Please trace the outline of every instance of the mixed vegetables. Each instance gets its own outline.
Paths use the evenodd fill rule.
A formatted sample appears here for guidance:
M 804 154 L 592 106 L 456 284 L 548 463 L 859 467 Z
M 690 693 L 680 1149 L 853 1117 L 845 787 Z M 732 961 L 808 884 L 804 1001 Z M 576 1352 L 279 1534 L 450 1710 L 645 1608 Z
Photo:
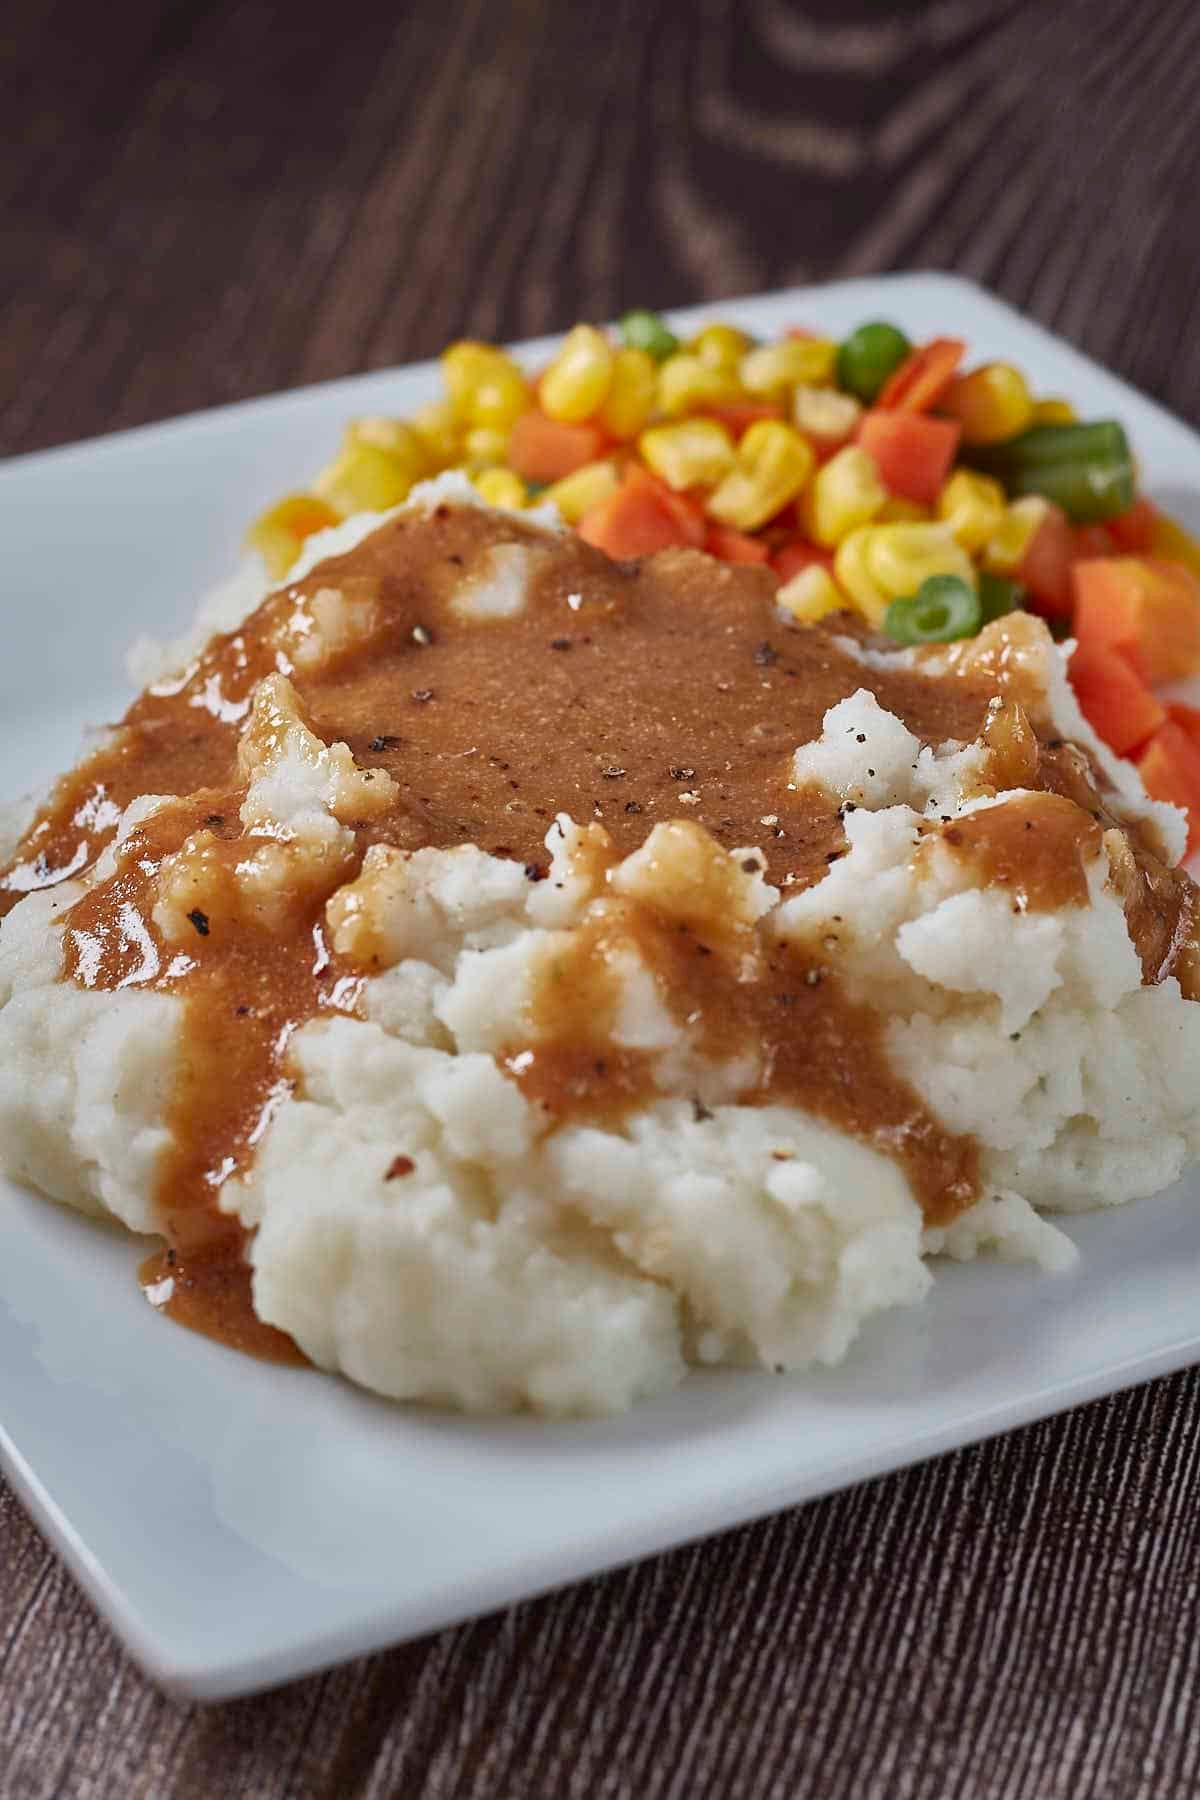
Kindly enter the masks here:
M 656 312 L 627 312 L 615 335 L 582 323 L 567 334 L 550 363 L 533 377 L 497 346 L 461 340 L 441 357 L 444 397 L 405 419 L 369 417 L 351 423 L 339 452 L 306 493 L 288 495 L 259 518 L 249 534 L 275 578 L 284 575 L 308 535 L 358 511 L 396 506 L 418 479 L 462 467 L 488 502 L 516 509 L 549 500 L 586 541 L 618 559 L 689 545 L 726 561 L 761 564 L 778 579 L 778 603 L 803 623 L 849 607 L 901 645 L 940 643 L 971 636 L 994 618 L 1021 606 L 1042 615 L 1056 635 L 1076 640 L 1068 670 L 1083 711 L 1114 752 L 1134 758 L 1150 793 L 1187 808 L 1192 849 L 1200 845 L 1200 710 L 1171 701 L 1161 690 L 1200 670 L 1200 545 L 1141 494 L 1126 434 L 1115 420 L 1081 423 L 1064 399 L 1035 396 L 1019 369 L 999 361 L 964 369 L 965 343 L 946 336 L 915 347 L 893 323 L 867 322 L 839 343 L 796 327 L 775 341 L 758 341 L 731 323 L 714 323 L 682 342 Z

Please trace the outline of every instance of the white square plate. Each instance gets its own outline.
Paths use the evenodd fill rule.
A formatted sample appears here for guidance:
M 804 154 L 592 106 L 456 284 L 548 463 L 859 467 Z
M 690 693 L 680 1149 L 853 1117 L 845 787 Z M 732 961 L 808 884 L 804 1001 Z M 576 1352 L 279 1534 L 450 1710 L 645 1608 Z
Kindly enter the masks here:
M 926 1307 L 874 1323 L 839 1370 L 792 1378 L 736 1373 L 693 1375 L 677 1393 L 613 1422 L 560 1425 L 521 1420 L 482 1421 L 385 1404 L 325 1375 L 258 1364 L 165 1323 L 143 1302 L 134 1277 L 140 1246 L 0 1182 L 0 1460 L 37 1520 L 140 1663 L 171 1691 L 212 1701 L 262 1687 L 972 1441 L 1200 1359 L 1200 1286 L 1195 1277 L 1200 1181 L 1193 1177 L 1153 1200 L 1068 1224 L 1083 1258 L 1068 1278 L 992 1264 L 944 1267 Z M 431 396 L 436 370 L 431 365 L 338 381 L 12 462 L 0 469 L 5 656 L 0 667 L 0 796 L 25 792 L 73 759 L 81 726 L 116 716 L 126 702 L 122 650 L 137 633 L 182 629 L 200 592 L 229 572 L 246 522 L 271 497 L 305 481 L 356 412 L 405 412 Z M 838 334 L 868 317 L 889 316 L 917 340 L 947 330 L 967 337 L 972 354 L 1013 360 L 1046 392 L 1067 394 L 1086 416 L 1118 415 L 1130 429 L 1149 490 L 1185 517 L 1200 507 L 1200 441 L 1161 409 L 970 284 L 941 275 L 886 277 L 755 299 L 714 309 L 764 334 L 798 321 Z

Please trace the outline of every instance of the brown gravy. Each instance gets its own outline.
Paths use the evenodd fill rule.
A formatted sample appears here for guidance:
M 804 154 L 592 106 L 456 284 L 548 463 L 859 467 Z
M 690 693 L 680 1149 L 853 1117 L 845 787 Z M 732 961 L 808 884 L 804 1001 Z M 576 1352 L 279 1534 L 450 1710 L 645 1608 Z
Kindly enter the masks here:
M 0 917 L 29 890 L 53 885 L 92 864 L 132 798 L 148 792 L 183 797 L 140 827 L 124 845 L 118 870 L 64 915 L 64 977 L 94 988 L 147 984 L 185 999 L 185 1052 L 170 1115 L 175 1145 L 160 1171 L 159 1206 L 170 1248 L 146 1275 L 148 1286 L 175 1279 L 166 1311 L 262 1355 L 299 1354 L 251 1312 L 242 1227 L 217 1205 L 223 1179 L 248 1165 L 270 1110 L 287 1090 L 286 1045 L 295 1028 L 329 1010 L 354 1011 L 363 970 L 342 966 L 322 937 L 325 891 L 296 902 L 286 928 L 197 912 L 187 952 L 162 944 L 150 918 L 158 866 L 193 830 L 206 829 L 230 867 L 245 850 L 236 746 L 255 683 L 278 668 L 290 675 L 315 733 L 348 743 L 360 768 L 387 770 L 398 786 L 395 806 L 356 831 L 355 857 L 330 882 L 349 880 L 372 842 L 411 848 L 472 842 L 543 877 L 546 833 L 557 811 L 604 825 L 618 857 L 640 846 L 654 823 L 686 817 L 727 848 L 761 845 L 773 883 L 810 885 L 846 847 L 839 810 L 817 789 L 787 790 L 792 749 L 819 734 L 826 709 L 864 684 L 926 744 L 979 736 L 998 683 L 984 672 L 931 680 L 915 670 L 867 670 L 827 631 L 782 623 L 765 572 L 677 552 L 618 566 L 569 535 L 542 556 L 522 614 L 483 622 L 461 618 L 450 598 L 488 546 L 544 542 L 518 520 L 445 506 L 430 516 L 403 516 L 269 598 L 237 632 L 216 637 L 184 675 L 140 695 L 108 743 L 62 780 L 0 879 Z M 761 1071 L 751 1101 L 792 1100 L 898 1158 L 931 1220 L 949 1218 L 975 1195 L 977 1146 L 946 1131 L 887 1063 L 876 1018 L 841 994 L 833 956 L 754 943 L 754 979 L 741 979 L 728 942 L 612 903 L 603 922 L 579 932 L 570 965 L 539 998 L 529 1044 L 511 1046 L 509 1073 L 554 1114 L 616 1114 L 647 1096 L 648 1071 L 635 1058 L 601 1054 L 592 1024 L 604 1011 L 591 988 L 596 932 L 633 931 L 671 1006 L 685 1009 L 714 1060 L 757 1045 Z M 1017 734 L 1037 800 L 940 826 L 1023 906 L 1061 905 L 1086 898 L 1084 867 L 1099 842 L 1097 787 L 1069 795 L 1026 721 Z M 374 608 L 369 636 L 307 674 L 282 651 L 288 618 L 332 586 Z M 1147 980 L 1167 974 L 1192 936 L 1192 884 L 1158 863 L 1152 899 L 1140 872 L 1126 897 L 1131 923 L 1143 911 Z
M 1043 911 L 1087 903 L 1087 866 L 1100 851 L 1102 832 L 1098 821 L 1071 801 L 1053 793 L 1040 792 L 1022 795 L 942 825 L 935 835 L 978 870 L 980 884 L 1004 889 L 1016 911 Z
M 215 1338 L 237 1350 L 262 1360 L 294 1365 L 307 1364 L 307 1359 L 289 1335 L 261 1321 L 253 1309 L 251 1290 L 251 1270 L 239 1240 L 234 1246 L 219 1240 L 213 1248 L 195 1255 L 184 1255 L 169 1246 L 147 1258 L 139 1268 L 139 1282 L 151 1303 L 178 1323 Z
M 534 1005 L 535 1038 L 511 1050 L 506 1062 L 525 1093 L 558 1117 L 606 1119 L 654 1094 L 651 1058 L 643 1052 L 613 1049 L 608 1035 L 610 996 L 602 980 L 606 948 L 632 940 L 658 978 L 662 997 L 680 1022 L 686 1019 L 703 1055 L 717 1065 L 755 1048 L 759 1079 L 738 1097 L 745 1104 L 791 1101 L 898 1160 L 931 1223 L 945 1223 L 972 1201 L 977 1191 L 978 1149 L 973 1139 L 947 1132 L 887 1062 L 879 1014 L 848 999 L 819 948 L 780 943 L 764 946 L 752 928 L 723 936 L 617 903 L 607 903 L 602 919 L 576 929 L 568 952 L 546 970 Z M 692 1100 L 698 1119 L 708 1110 L 699 1094 Z

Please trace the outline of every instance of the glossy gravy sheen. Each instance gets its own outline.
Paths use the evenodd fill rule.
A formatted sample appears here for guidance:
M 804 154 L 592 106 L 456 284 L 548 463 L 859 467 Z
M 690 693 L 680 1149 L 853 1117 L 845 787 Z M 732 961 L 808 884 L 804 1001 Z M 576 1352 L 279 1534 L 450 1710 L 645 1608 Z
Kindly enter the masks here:
M 786 888 L 812 884 L 845 849 L 841 812 L 820 789 L 788 790 L 788 765 L 795 746 L 819 735 L 827 708 L 864 684 L 926 744 L 980 736 L 1001 681 L 968 667 L 932 680 L 914 670 L 866 670 L 827 629 L 790 626 L 776 614 L 770 577 L 683 552 L 618 566 L 568 534 L 550 544 L 519 521 L 464 507 L 395 518 L 357 547 L 269 597 L 237 632 L 216 637 L 184 675 L 144 692 L 106 745 L 62 780 L 0 879 L 0 916 L 29 890 L 52 886 L 87 867 L 111 839 L 123 808 L 142 793 L 181 796 L 127 839 L 115 874 L 64 911 L 64 978 L 98 989 L 148 985 L 185 1000 L 183 1058 L 169 1117 L 175 1145 L 160 1171 L 159 1206 L 169 1247 L 143 1274 L 154 1298 L 182 1321 L 263 1355 L 298 1356 L 290 1340 L 253 1317 L 241 1225 L 218 1208 L 221 1183 L 247 1167 L 275 1104 L 290 1091 L 286 1047 L 296 1028 L 328 1011 L 354 1012 L 365 969 L 346 967 L 324 942 L 324 902 L 377 841 L 408 849 L 472 842 L 545 877 L 545 836 L 557 811 L 605 828 L 615 860 L 638 847 L 656 822 L 687 818 L 725 847 L 761 846 L 769 880 Z M 613 1116 L 647 1098 L 649 1069 L 604 1046 L 604 1001 L 594 982 L 606 931 L 635 935 L 668 1003 L 715 1059 L 757 1045 L 761 1075 L 748 1100 L 794 1102 L 898 1159 L 931 1221 L 949 1219 L 977 1193 L 977 1146 L 947 1131 L 887 1062 L 877 1015 L 850 1002 L 838 984 L 835 943 L 800 949 L 678 923 L 611 901 L 542 984 L 527 1042 L 510 1046 L 508 1072 L 553 1115 Z M 163 944 L 150 917 L 161 860 L 202 829 L 230 871 L 247 848 L 236 747 L 256 682 L 279 669 L 294 682 L 313 732 L 349 744 L 359 768 L 387 770 L 398 786 L 391 810 L 356 829 L 354 854 L 280 921 L 235 920 L 218 909 L 190 914 L 196 937 L 183 949 Z M 1082 902 L 1104 819 L 1096 786 L 1071 763 L 1068 780 L 1024 713 L 1012 714 L 1005 755 L 1020 755 L 1024 784 L 1049 791 L 980 816 L 921 826 L 913 851 L 941 833 L 1025 909 Z M 1141 905 L 1147 979 L 1168 973 L 1191 934 L 1192 885 L 1138 844 L 1126 905 L 1132 922 Z M 331 587 L 373 609 L 369 633 L 308 673 L 288 651 L 290 623 Z M 534 557 L 526 607 L 515 617 L 464 619 L 454 600 L 495 545 L 526 545 Z
M 748 1104 L 792 1101 L 892 1156 L 904 1170 L 931 1224 L 946 1222 L 977 1197 L 978 1149 L 973 1139 L 947 1132 L 890 1066 L 882 1045 L 878 1014 L 847 999 L 836 980 L 834 941 L 827 948 L 762 943 L 752 927 L 729 934 L 698 929 L 609 901 L 600 920 L 577 928 L 569 950 L 545 970 L 534 1013 L 539 1036 L 510 1053 L 507 1063 L 527 1095 L 558 1116 L 611 1118 L 615 1110 L 653 1097 L 652 1058 L 642 1051 L 612 1048 L 608 1033 L 611 992 L 599 977 L 609 945 L 634 941 L 644 961 L 656 971 L 675 1018 L 696 1021 L 703 1054 L 715 1062 L 745 1055 L 752 1045 L 761 1067 L 757 1081 L 738 1098 Z M 692 1101 L 698 1119 L 709 1111 L 699 1094 Z

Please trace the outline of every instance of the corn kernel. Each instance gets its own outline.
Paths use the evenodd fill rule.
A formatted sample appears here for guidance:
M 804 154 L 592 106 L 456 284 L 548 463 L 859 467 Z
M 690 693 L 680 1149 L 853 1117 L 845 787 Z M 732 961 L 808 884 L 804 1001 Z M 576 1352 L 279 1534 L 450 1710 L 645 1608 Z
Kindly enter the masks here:
M 969 556 L 955 540 L 948 525 L 942 522 L 871 525 L 867 553 L 867 565 L 874 583 L 890 600 L 916 594 L 924 580 L 934 575 L 956 575 L 974 589 L 977 577 Z
M 996 530 L 983 548 L 982 557 L 983 566 L 992 573 L 1009 577 L 1016 574 L 1034 537 L 1049 513 L 1049 502 L 1040 496 L 1030 495 L 1012 502 L 1008 505 Z
M 810 445 L 793 428 L 775 420 L 758 420 L 749 427 L 740 440 L 735 463 L 706 504 L 709 514 L 721 522 L 747 532 L 756 530 L 803 490 L 816 461 Z
M 786 339 L 756 347 L 742 358 L 738 371 L 743 386 L 754 396 L 772 397 L 798 385 L 819 386 L 829 383 L 832 375 L 838 346 L 824 339 Z
M 412 427 L 403 421 L 379 416 L 368 416 L 351 421 L 344 434 L 343 448 L 348 450 L 361 444 L 384 451 L 396 466 L 397 474 L 404 473 L 411 485 L 434 472 L 424 445 Z
M 851 438 L 861 419 L 863 408 L 854 397 L 832 388 L 800 383 L 795 387 L 792 398 L 792 419 L 798 430 L 820 444 L 831 445 Z
M 699 357 L 686 352 L 681 352 L 667 358 L 658 368 L 657 409 L 668 417 L 676 417 L 707 405 L 732 404 L 745 396 L 735 374 L 708 366 Z
M 453 408 L 448 401 L 439 401 L 420 408 L 410 422 L 424 450 L 429 471 L 433 473 L 453 465 L 460 459 L 461 451 L 460 433 Z
M 443 379 L 455 417 L 466 426 L 506 429 L 534 403 L 532 391 L 521 370 L 514 360 L 496 347 L 470 340 L 461 340 L 448 348 L 441 357 Z
M 804 353 L 804 364 L 806 372 L 803 378 L 804 384 L 820 388 L 833 384 L 836 379 L 836 368 L 839 346 L 838 342 L 814 337 L 792 340 Z
M 570 525 L 576 525 L 591 508 L 605 501 L 617 488 L 620 478 L 613 463 L 603 459 L 586 464 L 547 488 L 541 498 L 556 505 L 563 519 Z
M 828 571 L 820 564 L 813 564 L 801 570 L 776 591 L 776 604 L 798 622 L 813 623 L 828 614 L 846 607 L 847 600 Z
M 459 340 L 448 346 L 442 353 L 439 361 L 448 402 L 457 418 L 467 422 L 476 384 L 483 376 L 489 365 L 494 346 L 471 340 Z
M 599 424 L 616 438 L 626 440 L 635 437 L 648 421 L 654 408 L 658 378 L 658 365 L 645 350 L 624 347 L 615 353 L 609 390 L 599 415 Z
M 548 416 L 564 422 L 580 423 L 594 416 L 605 403 L 611 382 L 615 357 L 613 348 L 603 333 L 594 327 L 580 324 L 568 333 L 559 352 L 542 377 L 539 390 L 541 407 Z
M 343 517 L 362 511 L 382 511 L 397 505 L 405 499 L 416 478 L 410 467 L 377 445 L 359 440 L 349 434 L 339 454 L 318 476 L 313 484 L 315 493 Z
M 1077 422 L 1078 416 L 1074 407 L 1066 399 L 1058 397 L 1047 397 L 1034 402 L 1032 425 L 1068 425 Z
M 1163 513 L 1156 511 L 1151 524 L 1151 548 L 1155 556 L 1182 562 L 1196 575 L 1200 575 L 1200 541 L 1175 520 Z
M 975 588 L 977 578 L 969 557 L 954 540 L 946 524 L 901 524 L 893 525 L 866 525 L 850 533 L 837 548 L 834 569 L 836 579 L 856 606 L 873 625 L 881 625 L 888 606 L 893 600 L 915 594 L 923 581 L 933 574 L 954 574 Z
M 410 466 L 416 479 L 429 472 L 429 457 L 421 438 L 411 425 L 401 420 L 383 416 L 367 416 L 351 421 L 347 433 L 348 439 L 375 445 Z
M 939 410 L 960 421 L 964 443 L 984 445 L 1003 441 L 1027 429 L 1033 420 L 1034 403 L 1024 376 L 1012 365 L 991 362 L 952 380 L 939 402 Z
M 873 458 L 859 446 L 849 445 L 838 452 L 816 473 L 801 501 L 801 518 L 810 538 L 827 547 L 836 547 L 853 531 L 865 525 L 879 512 L 889 497 Z
M 507 455 L 509 431 L 491 426 L 476 426 L 466 432 L 463 442 L 463 446 L 467 462 L 478 467 L 485 467 L 502 463 Z
M 742 330 L 724 323 L 714 323 L 704 328 L 687 342 L 686 349 L 708 367 L 735 373 L 742 358 L 751 347 L 754 340 Z
M 490 506 L 515 510 L 525 507 L 529 498 L 524 482 L 513 470 L 499 467 L 492 467 L 480 471 L 473 478 L 473 483 L 481 498 Z
M 730 433 L 714 419 L 690 418 L 644 431 L 638 441 L 639 454 L 651 470 L 676 491 L 699 485 L 709 486 L 720 483 L 735 463 L 736 453 Z
M 246 535 L 246 543 L 260 553 L 272 580 L 281 580 L 296 560 L 306 538 L 315 532 L 338 524 L 340 516 L 331 506 L 309 494 L 298 493 L 284 496 L 255 520 Z
M 897 523 L 914 523 L 930 521 L 934 516 L 932 509 L 928 506 L 901 496 L 891 495 L 875 515 L 873 520 L 874 524 Z
M 947 523 L 957 542 L 970 553 L 981 549 L 1001 527 L 1006 509 L 1006 495 L 999 483 L 987 476 L 962 469 L 955 472 L 944 485 L 937 499 L 937 516 Z
M 868 621 L 877 626 L 881 625 L 891 598 L 878 587 L 871 573 L 868 559 L 869 541 L 874 528 L 864 524 L 849 532 L 839 544 L 835 553 L 834 572 L 838 586 L 846 594 L 853 605 Z
M 471 416 L 478 427 L 506 430 L 535 403 L 533 391 L 516 365 L 506 358 L 495 364 L 477 388 L 471 408 Z

